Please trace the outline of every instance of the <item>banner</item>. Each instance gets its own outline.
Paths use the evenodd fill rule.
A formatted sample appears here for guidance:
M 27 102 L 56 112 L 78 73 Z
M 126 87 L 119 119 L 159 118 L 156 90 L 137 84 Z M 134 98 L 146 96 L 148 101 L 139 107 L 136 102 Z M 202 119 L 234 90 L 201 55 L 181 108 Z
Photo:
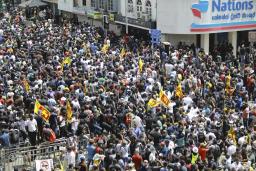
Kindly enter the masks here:
M 51 171 L 53 168 L 53 160 L 51 159 L 48 159 L 44 160 L 36 160 L 36 171 L 40 171 L 42 169 L 44 171 Z

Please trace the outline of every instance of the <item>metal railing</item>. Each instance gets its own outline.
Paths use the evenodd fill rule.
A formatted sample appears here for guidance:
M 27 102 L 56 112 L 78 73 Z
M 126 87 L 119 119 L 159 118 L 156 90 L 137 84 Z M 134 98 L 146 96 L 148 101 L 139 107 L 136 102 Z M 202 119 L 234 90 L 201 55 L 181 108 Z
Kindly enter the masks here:
M 8 148 L 1 149 L 0 152 L 0 171 L 13 171 L 14 169 L 23 168 L 30 170 L 34 170 L 35 168 L 35 160 L 49 159 L 53 159 L 54 164 L 58 163 L 63 160 L 67 145 L 67 139 L 59 139 L 52 143 L 46 142 L 41 144 L 37 146 L 23 146 L 25 147 L 16 146 Z M 85 137 L 78 139 L 77 143 L 78 150 L 81 149 L 87 149 L 85 148 L 86 146 L 88 141 L 89 140 Z
M 142 27 L 148 28 L 151 29 L 155 29 L 156 27 L 156 22 L 152 21 L 146 21 L 141 19 L 137 19 L 131 18 L 128 17 L 128 24 L 136 25 Z M 126 17 L 121 15 L 116 15 L 115 17 L 115 21 L 121 22 L 124 23 L 126 22 Z

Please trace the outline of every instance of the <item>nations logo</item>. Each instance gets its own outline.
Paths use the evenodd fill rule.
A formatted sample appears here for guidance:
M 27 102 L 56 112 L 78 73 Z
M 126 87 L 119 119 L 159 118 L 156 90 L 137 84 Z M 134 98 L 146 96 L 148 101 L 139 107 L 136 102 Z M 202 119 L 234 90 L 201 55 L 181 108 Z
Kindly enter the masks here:
M 207 12 L 209 4 L 208 0 L 199 0 L 199 3 L 193 4 L 191 10 L 192 8 L 193 15 L 196 17 L 201 18 L 201 13 L 203 13 Z

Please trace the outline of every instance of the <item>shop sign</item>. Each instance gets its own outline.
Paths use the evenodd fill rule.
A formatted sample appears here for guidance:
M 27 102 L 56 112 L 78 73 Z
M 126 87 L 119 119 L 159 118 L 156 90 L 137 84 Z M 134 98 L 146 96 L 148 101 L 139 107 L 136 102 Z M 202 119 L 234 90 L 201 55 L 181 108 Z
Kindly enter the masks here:
M 256 0 L 198 0 L 197 3 L 192 4 L 191 9 L 194 17 L 194 21 L 191 26 L 191 32 L 202 32 L 219 31 L 226 30 L 243 29 L 256 28 Z

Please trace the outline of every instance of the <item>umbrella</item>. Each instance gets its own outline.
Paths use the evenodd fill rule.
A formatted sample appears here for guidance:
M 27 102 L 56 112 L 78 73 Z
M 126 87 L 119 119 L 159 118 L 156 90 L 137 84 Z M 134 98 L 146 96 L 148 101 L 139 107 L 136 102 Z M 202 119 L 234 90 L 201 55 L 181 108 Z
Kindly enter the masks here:
M 35 7 L 46 6 L 47 4 L 43 2 L 40 1 L 42 0 L 28 0 L 30 1 L 21 2 L 23 3 L 19 4 L 19 7 L 24 7 L 22 8 L 31 7 Z

